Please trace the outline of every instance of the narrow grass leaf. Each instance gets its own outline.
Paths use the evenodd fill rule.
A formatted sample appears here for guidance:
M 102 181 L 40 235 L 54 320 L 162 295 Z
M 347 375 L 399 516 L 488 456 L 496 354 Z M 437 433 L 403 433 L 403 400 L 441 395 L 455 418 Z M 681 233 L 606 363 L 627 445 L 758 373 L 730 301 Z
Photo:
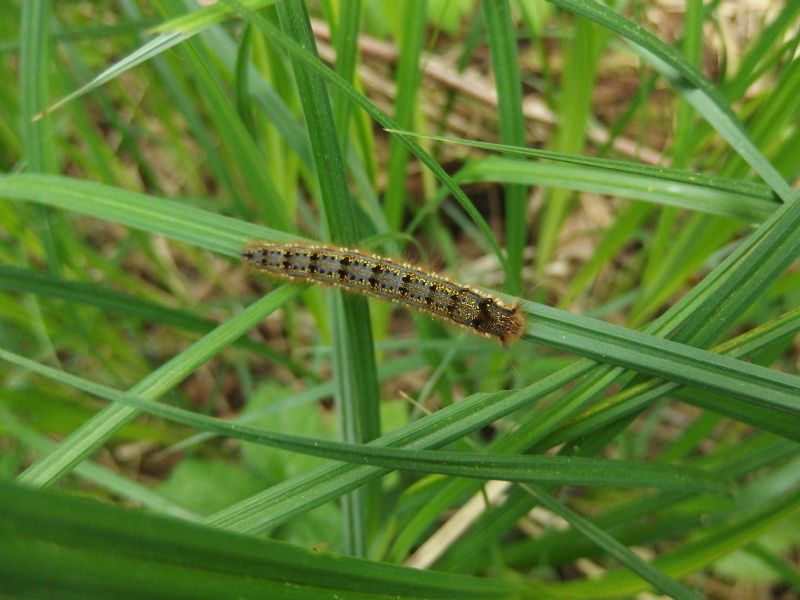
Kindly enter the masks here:
M 330 295 L 333 318 L 333 358 L 334 380 L 337 387 L 336 399 L 340 413 L 340 429 L 343 440 L 351 442 L 365 442 L 380 436 L 379 395 L 372 334 L 367 299 L 338 292 Z M 325 81 L 304 62 L 293 60 L 294 73 L 309 132 L 316 168 L 327 233 L 333 242 L 352 246 L 360 240 L 354 207 L 351 199 L 331 106 Z M 369 487 L 345 498 L 345 536 L 348 552 L 357 556 L 366 556 L 369 538 L 368 525 L 378 522 L 380 491 L 377 487 Z M 277 7 L 282 28 L 303 46 L 315 54 L 315 42 L 305 5 L 301 0 L 286 0 Z
M 353 444 L 333 442 L 274 432 L 268 432 L 239 423 L 233 423 L 150 401 L 75 377 L 1 350 L 0 357 L 50 378 L 56 379 L 127 407 L 204 431 L 224 435 L 245 441 L 350 463 L 479 479 L 563 485 L 642 487 L 656 487 L 666 489 L 728 493 L 731 485 L 720 478 L 691 468 L 654 463 L 557 456 L 502 455 L 389 448 L 373 444 Z
M 117 597 L 162 598 L 177 590 L 181 596 L 199 599 L 234 597 L 251 600 L 267 597 L 317 598 L 335 597 L 347 600 L 365 600 L 369 598 L 516 598 L 522 590 L 520 583 L 423 571 L 303 549 L 280 541 L 241 536 L 85 499 L 35 492 L 4 482 L 0 485 L 0 584 L 8 594 L 27 596 L 33 593 L 77 597 Z M 97 573 L 114 573 L 114 577 L 98 577 Z
M 538 304 L 526 302 L 522 305 L 531 317 L 531 325 L 524 337 L 550 346 L 574 352 L 601 362 L 606 362 L 694 387 L 705 389 L 758 404 L 777 411 L 800 415 L 800 377 L 791 375 L 693 347 Z
M 544 507 L 566 520 L 570 525 L 622 563 L 629 569 L 660 591 L 675 599 L 699 600 L 699 596 L 655 566 L 649 563 L 589 521 L 568 508 L 543 489 L 537 486 L 530 489 Z
M 703 568 L 712 562 L 749 543 L 769 528 L 778 524 L 797 512 L 800 507 L 800 489 L 732 519 L 708 528 L 700 538 L 688 543 L 683 544 L 653 560 L 654 565 L 672 577 L 681 577 Z M 589 581 L 585 580 L 561 584 L 547 587 L 559 597 L 570 598 L 616 598 L 622 595 L 631 595 L 643 592 L 647 589 L 642 581 L 631 576 L 630 572 L 619 570 L 613 570 Z
M 396 78 L 396 86 L 397 92 L 394 103 L 394 118 L 400 126 L 407 129 L 412 127 L 414 114 L 418 101 L 418 92 L 420 80 L 420 60 L 426 29 L 427 2 L 422 0 L 401 3 L 402 17 L 402 27 L 400 31 L 400 44 Z M 390 231 L 397 231 L 400 227 L 406 204 L 407 171 L 409 151 L 398 137 L 393 136 L 390 140 L 387 170 L 388 180 L 384 204 L 386 219 Z
M 63 209 L 114 222 L 154 234 L 162 235 L 227 255 L 238 258 L 245 243 L 253 239 L 284 241 L 299 240 L 297 236 L 284 232 L 245 222 L 206 211 L 176 202 L 171 202 L 167 211 L 163 200 L 144 194 L 82 180 L 59 176 L 18 174 L 0 177 L 0 197 L 35 202 L 45 205 Z
M 516 31 L 512 20 L 510 3 L 506 0 L 483 0 L 482 7 L 491 53 L 491 57 L 497 92 L 500 136 L 504 143 L 520 146 L 525 146 L 525 118 L 522 111 L 521 77 L 519 67 Z M 507 181 L 504 194 L 505 218 L 505 234 L 504 238 L 507 257 L 505 290 L 511 295 L 520 295 L 522 291 L 522 279 L 523 255 L 526 245 L 526 237 L 528 226 L 527 209 L 527 188 Z
M 681 183 L 674 181 L 665 181 L 661 176 L 645 176 L 587 166 L 565 165 L 529 162 L 499 157 L 490 157 L 470 163 L 454 177 L 460 182 L 483 182 L 520 183 L 530 185 L 554 187 L 643 201 L 738 219 L 747 222 L 760 223 L 775 211 L 778 205 L 771 201 L 758 197 L 691 183 Z

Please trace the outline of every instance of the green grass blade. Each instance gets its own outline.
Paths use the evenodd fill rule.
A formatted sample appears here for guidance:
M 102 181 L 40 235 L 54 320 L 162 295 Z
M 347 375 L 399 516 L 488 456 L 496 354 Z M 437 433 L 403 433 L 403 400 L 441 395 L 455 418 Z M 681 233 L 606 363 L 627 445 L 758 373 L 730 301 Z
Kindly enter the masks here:
M 675 490 L 726 493 L 730 491 L 729 483 L 718 477 L 690 468 L 663 464 L 576 457 L 514 455 L 495 455 L 389 448 L 374 444 L 362 445 L 332 442 L 263 430 L 202 415 L 167 405 L 159 404 L 69 375 L 1 350 L 0 357 L 43 375 L 128 407 L 203 431 L 229 436 L 241 440 L 354 464 L 444 474 L 460 477 L 544 484 L 637 487 L 654 487 Z
M 340 5 L 341 15 L 335 31 L 336 62 L 336 72 L 346 81 L 352 84 L 356 70 L 356 64 L 358 56 L 358 30 L 361 12 L 361 0 L 353 0 Z M 347 153 L 350 127 L 351 105 L 341 91 L 333 98 L 334 116 L 335 125 L 339 135 L 339 142 L 343 153 Z
M 521 76 L 519 71 L 516 32 L 512 21 L 509 0 L 482 1 L 483 11 L 491 53 L 491 57 L 498 99 L 498 109 L 500 136 L 503 143 L 521 146 L 525 146 L 525 121 L 522 109 Z M 523 253 L 525 249 L 528 225 L 527 210 L 527 190 L 525 185 L 505 185 L 504 195 L 505 213 L 505 246 L 507 254 L 506 279 L 505 289 L 509 294 L 520 295 L 522 291 L 522 279 Z
M 368 305 L 365 298 L 337 293 L 330 296 L 333 310 L 333 366 L 337 390 L 336 397 L 340 412 L 340 426 L 343 439 L 350 442 L 366 442 L 380 435 L 379 396 L 373 344 Z M 330 102 L 324 80 L 303 62 L 294 60 L 295 77 L 303 106 L 315 161 L 328 234 L 332 241 L 352 246 L 360 240 L 354 208 L 351 201 Z M 345 502 L 345 537 L 349 553 L 365 557 L 368 541 L 368 527 L 378 520 L 380 489 L 371 487 L 347 498 Z M 297 0 L 288 0 L 277 7 L 282 27 L 306 48 L 315 49 L 315 43 L 304 4 Z
M 785 4 L 773 21 L 761 31 L 757 40 L 742 58 L 735 76 L 722 85 L 722 93 L 731 101 L 739 99 L 756 79 L 763 74 L 763 68 L 760 63 L 768 61 L 775 45 L 775 40 L 783 39 L 786 29 L 791 26 L 800 11 L 800 5 L 792 2 Z M 783 47 L 779 47 L 780 52 L 785 51 Z
M 562 311 L 542 305 L 526 302 L 522 306 L 531 317 L 531 323 L 524 337 L 554 347 L 578 353 L 597 361 L 614 364 L 690 386 L 697 387 L 764 406 L 776 411 L 800 415 L 800 378 L 697 348 Z
M 430 135 L 400 130 L 390 130 L 391 133 L 457 144 L 504 154 L 549 160 L 570 164 L 593 167 L 611 172 L 617 171 L 663 181 L 697 185 L 769 201 L 778 206 L 774 194 L 768 186 L 756 182 L 717 175 L 694 172 L 682 169 L 663 167 L 617 159 L 610 159 L 593 156 L 516 146 L 448 136 Z
M 662 382 L 651 380 L 630 387 L 605 399 L 561 428 L 542 443 L 547 447 L 556 446 L 568 440 L 574 440 L 603 427 L 628 414 L 634 413 L 680 388 L 675 382 Z M 800 419 L 786 414 L 745 403 L 734 402 L 730 399 L 694 391 L 682 400 L 742 422 L 750 424 L 800 442 Z M 714 348 L 714 352 L 727 353 L 736 358 L 743 358 L 756 354 L 777 341 L 789 339 L 800 330 L 800 308 Z
M 344 599 L 442 597 L 477 598 L 519 597 L 519 583 L 430 572 L 305 550 L 283 542 L 239 536 L 174 520 L 87 500 L 34 492 L 3 482 L 0 499 L 0 583 L 6 593 L 23 596 L 37 594 L 79 597 L 193 598 L 197 599 L 287 597 L 302 599 L 336 597 Z
M 612 259 L 629 241 L 642 224 L 652 212 L 652 207 L 642 203 L 635 203 L 620 212 L 612 225 L 604 233 L 593 254 L 573 276 L 559 304 L 559 308 L 568 309 L 584 293 L 589 289 L 589 284 Z
M 558 99 L 558 126 L 551 144 L 556 150 L 564 152 L 578 152 L 583 149 L 590 120 L 594 84 L 598 73 L 600 54 L 608 38 L 606 31 L 585 19 L 576 19 L 573 32 L 565 44 L 564 54 L 565 58 L 561 95 Z M 542 275 L 547 265 L 551 262 L 562 226 L 574 203 L 572 196 L 559 188 L 548 193 L 538 221 L 539 237 L 536 256 L 536 273 Z
M 560 188 L 626 198 L 735 218 L 745 222 L 760 223 L 772 214 L 779 205 L 761 196 L 738 192 L 692 183 L 665 182 L 661 176 L 647 176 L 587 166 L 553 164 L 523 161 L 500 157 L 489 157 L 471 163 L 455 176 L 459 182 L 490 182 L 513 183 Z
M 188 36 L 214 25 L 225 21 L 234 15 L 234 11 L 228 6 L 221 3 L 204 6 L 180 16 L 174 17 L 150 29 L 155 33 L 180 32 Z M 257 10 L 274 4 L 277 0 L 241 0 L 242 5 L 252 10 Z
M 569 524 L 622 563 L 629 569 L 651 584 L 657 589 L 675 599 L 699 599 L 697 595 L 662 571 L 646 561 L 585 518 L 574 512 L 558 501 L 546 491 L 534 486 L 531 490 L 543 506 L 566 520 Z
M 401 4 L 403 13 L 396 81 L 397 90 L 394 119 L 403 128 L 412 129 L 414 114 L 418 101 L 418 93 L 420 78 L 420 59 L 426 28 L 427 2 L 423 0 L 411 0 Z M 390 231 L 399 231 L 406 204 L 406 187 L 409 150 L 398 137 L 391 137 L 389 148 L 389 161 L 387 167 L 388 180 L 384 206 L 387 223 Z
M 681 341 L 688 340 L 694 345 L 706 346 L 723 332 L 726 325 L 734 322 L 759 294 L 778 278 L 800 254 L 800 236 L 795 235 L 800 227 L 800 193 L 793 200 L 783 205 L 744 242 L 699 284 L 693 288 L 674 308 L 656 321 L 653 326 L 662 331 L 677 331 L 673 337 Z
M 238 258 L 244 244 L 249 240 L 258 239 L 277 241 L 296 241 L 299 237 L 281 231 L 241 221 L 174 202 L 165 210 L 163 200 L 143 194 L 81 180 L 58 176 L 21 174 L 17 175 L 0 176 L 0 197 L 34 202 L 83 214 L 182 241 L 226 255 Z
M 29 165 L 29 169 L 35 172 L 52 172 L 57 168 L 52 141 L 52 121 L 36 122 L 32 118 L 47 103 L 48 92 L 50 53 L 50 2 L 22 2 L 20 59 L 21 117 L 21 137 L 25 146 L 25 156 Z
M 94 306 L 117 315 L 137 318 L 145 321 L 165 324 L 189 331 L 208 333 L 218 324 L 212 320 L 204 318 L 185 310 L 171 308 L 145 299 L 102 288 L 95 284 L 77 281 L 69 281 L 38 272 L 6 266 L 0 266 L 0 290 L 30 293 L 40 296 L 58 298 L 73 304 L 81 304 Z M 281 353 L 265 345 L 246 338 L 236 340 L 236 345 L 278 363 L 283 364 L 296 373 L 309 376 L 305 369 Z
M 739 515 L 730 522 L 725 522 L 707 529 L 700 539 L 680 546 L 676 549 L 654 559 L 653 564 L 673 577 L 680 577 L 700 569 L 734 550 L 747 544 L 770 527 L 779 523 L 797 512 L 800 507 L 800 491 L 794 491 L 745 514 Z M 611 598 L 639 593 L 646 589 L 641 580 L 635 579 L 627 571 L 613 570 L 598 578 L 553 586 L 552 591 L 560 597 L 603 598 Z
M 209 26 L 223 21 L 230 17 L 232 11 L 227 6 L 219 4 L 207 6 L 191 13 L 168 20 L 152 30 L 162 33 L 96 76 L 86 84 L 55 103 L 42 112 L 41 116 L 57 110 L 66 104 L 105 84 L 125 72 L 145 62 L 184 41 L 202 29 Z M 272 4 L 276 0 L 242 0 L 245 4 L 255 8 Z

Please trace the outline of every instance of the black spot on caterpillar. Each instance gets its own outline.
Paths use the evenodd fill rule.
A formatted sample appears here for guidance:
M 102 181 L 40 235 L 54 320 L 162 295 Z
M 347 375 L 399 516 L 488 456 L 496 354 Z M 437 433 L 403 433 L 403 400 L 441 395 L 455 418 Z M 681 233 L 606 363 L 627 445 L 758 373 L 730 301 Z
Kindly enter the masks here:
M 503 344 L 508 344 L 519 338 L 525 329 L 524 315 L 518 306 L 508 306 L 494 297 L 450 281 L 446 278 L 418 267 L 396 262 L 390 259 L 336 246 L 256 242 L 251 242 L 243 250 L 241 256 L 244 261 L 256 269 L 281 278 L 334 285 L 349 291 L 362 293 L 393 301 L 428 313 L 446 322 L 462 326 L 477 334 L 496 339 Z

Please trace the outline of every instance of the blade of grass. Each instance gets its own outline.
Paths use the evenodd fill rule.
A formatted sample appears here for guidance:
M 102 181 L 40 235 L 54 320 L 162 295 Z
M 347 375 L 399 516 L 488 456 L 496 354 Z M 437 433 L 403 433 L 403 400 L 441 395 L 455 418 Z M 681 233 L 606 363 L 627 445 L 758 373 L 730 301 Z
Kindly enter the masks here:
M 723 333 L 726 325 L 733 323 L 764 289 L 777 279 L 800 254 L 800 236 L 795 235 L 800 228 L 800 192 L 793 199 L 782 206 L 753 233 L 698 285 L 682 298 L 674 310 L 669 311 L 652 324 L 654 330 L 675 332 L 673 338 L 679 341 L 685 341 L 697 346 L 706 346 Z
M 400 45 L 396 77 L 397 93 L 394 106 L 395 110 L 394 119 L 405 129 L 412 128 L 420 80 L 420 70 L 419 63 L 425 36 L 426 26 L 427 4 L 426 0 L 411 0 L 401 3 L 403 13 L 400 34 Z M 388 180 L 384 206 L 387 223 L 391 231 L 399 231 L 407 199 L 406 188 L 408 158 L 409 150 L 398 137 L 391 137 L 389 147 L 389 158 L 387 168 Z
M 633 203 L 618 214 L 613 223 L 603 234 L 592 255 L 578 270 L 571 278 L 566 290 L 562 296 L 559 307 L 563 309 L 569 309 L 582 294 L 588 291 L 590 281 L 597 277 L 600 272 L 624 246 L 628 244 L 642 224 L 652 212 L 652 207 L 643 203 Z
M 701 538 L 681 546 L 654 559 L 652 563 L 672 577 L 681 577 L 704 567 L 732 551 L 745 545 L 770 527 L 775 525 L 800 510 L 800 489 L 738 517 L 729 522 L 725 522 L 706 530 Z M 636 594 L 647 590 L 641 580 L 634 579 L 628 571 L 613 570 L 589 581 L 585 580 L 565 583 L 548 588 L 560 597 L 607 598 Z
M 754 143 L 767 148 L 793 127 L 792 121 L 800 108 L 800 62 L 791 59 L 780 74 L 780 78 L 772 87 L 771 91 L 758 106 L 758 111 L 748 123 L 748 132 Z M 726 172 L 737 173 L 743 171 L 743 167 L 736 164 L 743 162 L 743 157 L 737 156 L 726 164 Z
M 690 386 L 712 391 L 767 407 L 773 410 L 800 416 L 800 378 L 690 346 L 667 340 L 530 302 L 523 302 L 524 311 L 532 316 L 532 323 L 524 337 L 553 347 L 575 352 L 598 361 L 613 364 Z
M 590 119 L 594 85 L 601 52 L 609 36 L 606 31 L 587 20 L 579 18 L 575 20 L 574 30 L 566 45 L 561 97 L 558 100 L 558 126 L 551 144 L 560 152 L 578 152 L 583 148 Z M 539 237 L 536 256 L 536 273 L 541 277 L 552 258 L 562 225 L 574 202 L 570 194 L 561 189 L 556 189 L 549 192 L 538 219 Z
M 133 317 L 146 321 L 160 323 L 186 330 L 205 333 L 213 329 L 217 323 L 210 319 L 203 318 L 185 310 L 171 308 L 145 299 L 103 288 L 95 284 L 77 281 L 68 281 L 34 271 L 19 269 L 7 266 L 0 266 L 0 290 L 32 293 L 37 295 L 58 298 L 73 304 L 83 304 L 90 305 L 115 314 Z M 284 366 L 298 374 L 312 379 L 316 376 L 307 372 L 305 368 L 282 353 L 248 338 L 237 339 L 236 345 Z
M 51 22 L 50 15 L 50 2 L 27 1 L 22 1 L 22 9 L 20 31 L 20 78 L 21 136 L 25 149 L 25 155 L 29 169 L 35 172 L 53 172 L 58 169 L 54 152 L 55 146 L 51 142 L 53 134 L 52 121 L 36 122 L 32 118 L 48 100 L 48 73 L 51 60 L 50 52 L 51 48 L 50 39 Z
M 647 164 L 617 159 L 612 159 L 562 152 L 481 141 L 455 137 L 425 134 L 401 130 L 389 130 L 390 133 L 411 137 L 441 141 L 487 150 L 499 153 L 533 158 L 537 158 L 619 172 L 651 178 L 657 180 L 702 186 L 772 202 L 776 209 L 779 205 L 771 189 L 763 184 L 746 180 L 710 174 L 700 173 L 674 168 L 652 166 Z
M 0 486 L 0 581 L 5 592 L 21 596 L 39 596 L 159 598 L 183 596 L 198 599 L 232 597 L 253 600 L 267 597 L 316 598 L 338 597 L 347 600 L 366 600 L 370 598 L 515 598 L 523 589 L 518 582 L 435 573 L 308 550 L 283 542 L 235 535 L 179 521 L 83 499 L 34 492 L 3 482 Z M 98 573 L 114 575 L 98 577 Z
M 690 183 L 666 182 L 661 177 L 644 176 L 586 166 L 537 163 L 500 157 L 488 157 L 472 162 L 455 175 L 455 181 L 468 183 L 479 182 L 521 183 L 532 185 L 553 187 L 633 199 L 735 218 L 746 222 L 761 223 L 780 205 L 761 197 Z
M 96 76 L 88 83 L 53 104 L 39 114 L 39 118 L 57 110 L 69 102 L 99 87 L 128 70 L 162 53 L 168 49 L 184 41 L 204 28 L 223 21 L 230 17 L 232 12 L 230 8 L 221 4 L 214 4 L 173 19 L 161 24 L 152 30 L 164 32 Z M 259 8 L 273 3 L 277 0 L 243 0 L 244 3 L 253 8 Z
M 356 70 L 356 64 L 358 56 L 358 33 L 361 11 L 361 0 L 352 0 L 341 4 L 340 9 L 341 13 L 336 29 L 334 39 L 336 51 L 336 72 L 346 81 L 352 84 Z M 334 119 L 336 128 L 339 134 L 339 143 L 344 155 L 348 153 L 351 110 L 351 105 L 344 94 L 340 91 L 333 97 Z
M 239 257 L 243 245 L 249 240 L 258 239 L 277 241 L 295 241 L 302 239 L 291 234 L 238 220 L 174 202 L 165 210 L 164 201 L 151 196 L 82 180 L 50 175 L 19 174 L 0 177 L 0 196 L 35 202 L 46 205 L 77 212 L 185 242 L 233 257 Z
M 775 40 L 782 39 L 787 28 L 791 26 L 800 9 L 800 5 L 793 3 L 786 3 L 772 22 L 761 31 L 758 38 L 741 59 L 738 70 L 733 78 L 723 83 L 722 92 L 728 100 L 733 101 L 740 99 L 753 82 L 764 72 L 760 64 L 770 57 L 771 50 L 775 47 Z M 781 47 L 780 54 L 785 50 Z
M 250 86 L 250 93 L 271 125 L 278 131 L 288 147 L 294 152 L 305 168 L 313 170 L 314 166 L 307 134 L 296 117 L 273 86 L 267 82 L 261 71 L 249 61 L 247 67 L 247 76 Z M 206 46 L 225 67 L 228 73 L 233 73 L 237 52 L 237 44 L 222 27 L 211 27 L 199 33 Z
M 627 388 L 623 391 L 608 397 L 566 424 L 541 444 L 546 447 L 556 446 L 568 440 L 574 440 L 599 429 L 628 414 L 635 413 L 657 399 L 662 398 L 679 389 L 679 385 L 673 382 L 661 382 L 657 380 L 650 380 Z M 743 422 L 763 428 L 788 438 L 800 442 L 800 420 L 785 414 L 746 404 L 731 403 L 727 398 L 716 397 L 702 393 L 694 392 L 682 398 L 687 402 Z M 755 354 L 779 340 L 788 338 L 800 331 L 800 309 L 796 309 L 714 348 L 715 353 L 728 353 L 735 358 L 743 358 Z
M 536 497 L 543 506 L 567 521 L 572 527 L 601 547 L 609 554 L 621 562 L 629 569 L 660 591 L 675 599 L 699 599 L 700 597 L 658 568 L 647 562 L 625 546 L 589 521 L 568 508 L 539 486 L 526 486 Z
M 511 16 L 509 0 L 483 0 L 482 5 L 488 38 L 498 100 L 498 114 L 501 140 L 505 143 L 520 146 L 525 146 L 525 120 L 522 110 L 521 78 L 518 63 L 518 53 L 516 35 Z M 505 216 L 505 245 L 507 256 L 505 289 L 507 293 L 517 296 L 522 293 L 522 271 L 528 226 L 527 209 L 527 190 L 524 185 L 505 185 L 504 194 Z
M 338 292 L 330 295 L 333 312 L 333 367 L 337 389 L 336 398 L 340 412 L 340 426 L 343 439 L 350 442 L 366 442 L 380 436 L 379 395 L 371 328 L 367 299 Z M 303 62 L 293 60 L 295 77 L 303 106 L 315 161 L 328 234 L 333 242 L 352 246 L 360 240 L 350 196 L 330 102 L 324 80 Z M 344 499 L 345 541 L 348 552 L 357 556 L 366 556 L 370 528 L 378 523 L 380 489 L 371 486 Z M 282 28 L 310 52 L 316 56 L 316 46 L 305 6 L 301 0 L 286 0 L 277 7 Z
M 730 483 L 692 468 L 662 464 L 575 457 L 514 455 L 490 455 L 479 453 L 435 451 L 391 448 L 376 444 L 348 444 L 267 431 L 194 413 L 183 409 L 146 400 L 131 393 L 124 393 L 53 369 L 0 349 L 0 358 L 50 378 L 70 385 L 124 406 L 202 431 L 211 432 L 258 444 L 355 464 L 442 474 L 471 478 L 566 485 L 595 485 L 633 487 L 655 487 L 674 490 L 726 493 L 730 491 Z

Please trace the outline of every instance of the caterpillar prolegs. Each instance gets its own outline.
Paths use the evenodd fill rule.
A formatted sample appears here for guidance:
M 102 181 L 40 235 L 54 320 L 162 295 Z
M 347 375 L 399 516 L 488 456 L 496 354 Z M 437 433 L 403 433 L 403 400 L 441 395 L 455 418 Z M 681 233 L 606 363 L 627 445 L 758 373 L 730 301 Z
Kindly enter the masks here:
M 518 306 L 508 306 L 496 298 L 456 283 L 418 267 L 396 262 L 390 259 L 336 246 L 254 242 L 247 245 L 242 252 L 243 260 L 255 268 L 281 278 L 334 285 L 349 291 L 362 293 L 397 302 L 426 312 L 446 322 L 464 327 L 480 335 L 496 339 L 505 345 L 521 337 L 525 327 L 524 316 Z

